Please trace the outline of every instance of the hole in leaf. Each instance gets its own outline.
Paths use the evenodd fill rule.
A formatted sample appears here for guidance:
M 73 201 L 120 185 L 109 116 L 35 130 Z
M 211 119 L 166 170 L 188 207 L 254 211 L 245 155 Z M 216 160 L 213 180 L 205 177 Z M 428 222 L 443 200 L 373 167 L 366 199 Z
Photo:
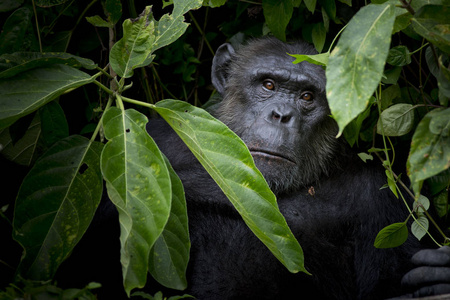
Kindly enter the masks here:
M 82 163 L 84 164 L 79 168 L 79 174 L 82 175 L 83 175 L 85 171 L 89 168 L 87 164 L 86 163 Z
M 129 133 L 130 131 L 130 129 L 126 129 L 126 132 Z

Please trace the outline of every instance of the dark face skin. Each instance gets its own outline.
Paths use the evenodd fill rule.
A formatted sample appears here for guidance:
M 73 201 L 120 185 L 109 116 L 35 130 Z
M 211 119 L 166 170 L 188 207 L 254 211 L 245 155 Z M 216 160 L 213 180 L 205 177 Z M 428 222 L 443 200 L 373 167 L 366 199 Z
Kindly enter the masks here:
M 283 50 L 266 53 L 260 50 L 250 57 L 245 53 L 257 50 L 253 49 L 243 48 L 231 57 L 231 62 L 223 89 L 224 98 L 217 116 L 244 140 L 251 152 L 257 166 L 275 192 L 283 192 L 311 183 L 327 172 L 329 162 L 333 156 L 337 142 L 335 136 L 337 131 L 334 121 L 329 117 L 330 113 L 325 95 L 325 74 L 321 67 L 307 63 L 292 64 L 293 58 Z M 289 50 L 299 53 L 303 50 L 301 46 Z

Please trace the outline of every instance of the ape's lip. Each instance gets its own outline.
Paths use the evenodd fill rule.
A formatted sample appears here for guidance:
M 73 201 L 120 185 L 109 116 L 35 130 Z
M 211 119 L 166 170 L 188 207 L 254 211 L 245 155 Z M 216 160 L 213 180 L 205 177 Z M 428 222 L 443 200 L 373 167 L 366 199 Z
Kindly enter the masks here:
M 297 164 L 292 159 L 282 154 L 281 153 L 263 149 L 255 148 L 249 148 L 250 152 L 252 156 L 261 156 L 268 159 L 281 159 L 287 161 L 292 164 Z

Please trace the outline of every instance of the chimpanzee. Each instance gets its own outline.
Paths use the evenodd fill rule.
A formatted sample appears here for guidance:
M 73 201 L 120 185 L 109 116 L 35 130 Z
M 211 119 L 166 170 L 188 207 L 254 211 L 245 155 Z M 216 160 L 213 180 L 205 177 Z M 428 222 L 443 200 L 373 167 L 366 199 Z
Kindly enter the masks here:
M 374 163 L 365 163 L 358 158 L 342 139 L 337 139 L 337 123 L 331 118 L 325 92 L 326 79 L 322 67 L 305 62 L 293 64 L 293 58 L 286 54 L 315 54 L 314 48 L 303 42 L 284 43 L 274 38 L 254 39 L 236 52 L 230 44 L 224 44 L 217 51 L 212 68 L 212 83 L 224 99 L 211 112 L 242 138 L 247 145 L 258 167 L 276 195 L 279 207 L 304 251 L 306 268 L 312 275 L 290 273 L 249 230 L 231 204 L 199 163 L 165 122 L 158 120 L 151 121 L 146 128 L 168 158 L 184 184 L 187 202 L 192 249 L 188 272 L 188 293 L 200 299 L 289 299 L 294 296 L 300 299 L 382 299 L 398 296 L 405 292 L 400 289 L 402 276 L 412 269 L 411 258 L 418 251 L 414 259 L 417 264 L 433 265 L 414 269 L 404 277 L 404 282 L 415 296 L 450 292 L 450 267 L 450 247 L 437 250 L 422 250 L 418 241 L 412 236 L 400 247 L 389 249 L 374 248 L 374 240 L 378 232 L 387 225 L 404 220 L 408 213 L 402 201 L 396 199 L 388 189 L 380 189 L 386 182 L 384 171 Z

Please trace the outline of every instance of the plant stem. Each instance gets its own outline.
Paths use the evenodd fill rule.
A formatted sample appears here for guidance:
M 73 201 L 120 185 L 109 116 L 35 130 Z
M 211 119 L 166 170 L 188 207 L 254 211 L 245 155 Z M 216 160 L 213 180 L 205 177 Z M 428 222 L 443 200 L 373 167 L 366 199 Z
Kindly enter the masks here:
M 131 103 L 133 104 L 142 106 L 153 109 L 155 108 L 155 105 L 153 104 L 140 101 L 129 98 L 122 96 L 120 96 L 121 100 L 123 100 L 125 102 Z
M 42 43 L 41 39 L 39 26 L 38 22 L 38 18 L 36 8 L 35 2 L 36 1 L 32 0 L 32 2 L 34 13 L 36 26 L 36 30 L 38 38 L 39 46 L 41 54 L 43 52 Z
M 96 138 L 100 129 L 101 128 L 103 123 L 103 119 L 104 113 L 103 113 L 97 125 L 95 130 L 94 131 L 90 140 L 91 142 L 95 141 Z M 105 111 L 111 106 L 113 101 L 113 97 L 109 97 L 107 104 L 105 108 Z

